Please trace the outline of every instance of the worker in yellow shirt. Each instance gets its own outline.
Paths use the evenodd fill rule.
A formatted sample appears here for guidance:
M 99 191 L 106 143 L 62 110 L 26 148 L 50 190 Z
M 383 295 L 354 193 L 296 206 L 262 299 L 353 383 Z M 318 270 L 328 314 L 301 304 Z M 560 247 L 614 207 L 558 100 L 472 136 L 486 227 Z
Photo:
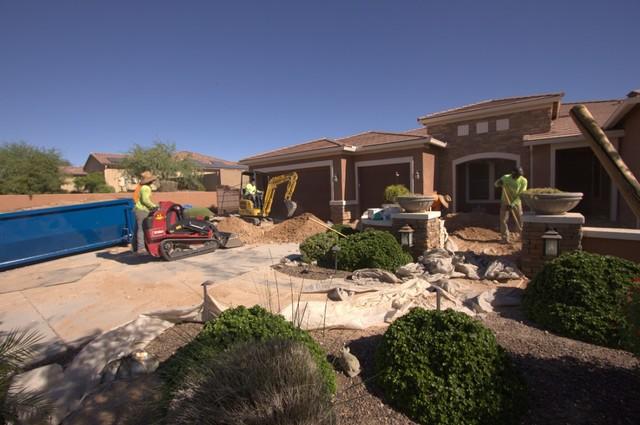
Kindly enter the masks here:
M 257 190 L 257 187 L 255 183 L 255 178 L 251 176 L 250 182 L 245 185 L 244 190 L 244 195 L 246 199 L 252 200 L 254 207 L 260 209 L 262 206 L 262 192 Z
M 520 195 L 527 190 L 528 181 L 523 175 L 523 169 L 519 166 L 514 168 L 512 172 L 503 176 L 495 182 L 495 186 L 502 189 L 500 213 L 500 231 L 503 244 L 509 242 L 509 229 L 508 227 L 509 217 L 513 215 L 519 232 L 521 232 L 522 210 Z
M 144 242 L 144 230 L 143 225 L 151 210 L 157 208 L 157 205 L 152 201 L 151 196 L 152 190 L 150 185 L 158 179 L 149 171 L 142 172 L 142 174 L 138 184 L 134 192 L 133 196 L 135 204 L 135 213 L 137 225 L 137 229 L 135 241 L 133 245 L 134 251 L 142 254 L 146 253 L 146 250 Z

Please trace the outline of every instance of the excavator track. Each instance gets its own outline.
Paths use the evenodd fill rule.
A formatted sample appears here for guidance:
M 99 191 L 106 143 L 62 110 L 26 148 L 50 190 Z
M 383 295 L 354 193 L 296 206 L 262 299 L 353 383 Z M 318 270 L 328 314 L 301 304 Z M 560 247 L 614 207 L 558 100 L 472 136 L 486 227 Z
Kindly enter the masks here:
M 220 241 L 214 239 L 202 241 L 198 241 L 193 239 L 166 239 L 160 243 L 160 253 L 163 259 L 167 261 L 172 261 L 216 251 L 221 246 Z M 183 248 L 179 245 L 185 246 L 185 245 L 189 246 L 198 245 L 198 248 Z

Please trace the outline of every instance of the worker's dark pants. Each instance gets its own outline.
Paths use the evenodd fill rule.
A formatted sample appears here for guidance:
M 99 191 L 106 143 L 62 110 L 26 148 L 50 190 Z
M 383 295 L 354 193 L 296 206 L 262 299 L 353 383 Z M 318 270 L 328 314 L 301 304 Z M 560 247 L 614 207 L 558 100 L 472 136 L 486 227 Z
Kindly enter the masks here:
M 251 195 L 253 204 L 254 204 L 254 208 L 261 209 L 262 209 L 263 203 L 263 196 L 262 192 L 258 192 L 254 195 Z
M 150 212 L 138 209 L 134 209 L 135 212 L 137 228 L 132 246 L 134 252 L 145 253 L 146 251 L 144 240 L 144 229 L 143 224 L 145 219 L 148 217 L 149 213 Z

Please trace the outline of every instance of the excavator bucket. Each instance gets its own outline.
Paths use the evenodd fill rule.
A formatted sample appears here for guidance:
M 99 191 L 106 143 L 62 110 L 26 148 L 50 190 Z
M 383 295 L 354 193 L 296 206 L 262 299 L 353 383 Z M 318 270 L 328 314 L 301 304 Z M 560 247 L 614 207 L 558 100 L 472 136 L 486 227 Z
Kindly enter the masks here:
M 297 208 L 297 203 L 291 200 L 286 200 L 284 201 L 287 212 L 287 218 L 292 217 L 295 212 Z

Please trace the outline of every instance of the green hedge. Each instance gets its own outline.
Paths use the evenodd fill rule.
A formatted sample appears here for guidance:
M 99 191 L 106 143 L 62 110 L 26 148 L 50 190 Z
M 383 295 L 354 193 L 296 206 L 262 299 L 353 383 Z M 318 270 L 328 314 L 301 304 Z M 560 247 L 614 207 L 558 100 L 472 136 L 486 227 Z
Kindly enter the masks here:
M 513 367 L 505 352 L 497 343 L 493 334 L 479 322 L 462 313 L 450 310 L 442 311 L 431 311 L 415 308 L 392 324 L 385 333 L 376 353 L 377 382 L 392 405 L 419 423 L 448 425 L 505 424 L 516 423 L 525 408 L 526 394 L 524 383 Z
M 344 270 L 352 271 L 364 268 L 380 268 L 391 271 L 395 271 L 399 267 L 413 261 L 411 255 L 405 252 L 394 237 L 387 231 L 367 230 L 339 240 L 340 250 L 338 256 L 338 268 Z
M 322 266 L 330 267 L 332 262 L 333 257 L 331 251 L 332 247 L 338 244 L 339 235 L 334 232 L 327 231 L 329 232 L 315 234 L 308 238 L 300 244 L 300 250 L 302 254 L 302 260 L 307 263 L 315 261 Z
M 254 341 L 266 341 L 274 338 L 289 339 L 303 343 L 309 350 L 317 364 L 324 379 L 327 391 L 333 394 L 336 390 L 335 375 L 331 366 L 326 359 L 326 354 L 316 341 L 305 331 L 296 327 L 279 315 L 273 314 L 258 306 L 248 308 L 241 306 L 226 311 L 213 321 L 206 323 L 200 334 L 190 343 L 181 349 L 170 359 L 162 365 L 160 371 L 165 381 L 169 395 L 181 385 L 189 371 L 196 365 L 214 358 L 219 353 L 238 343 Z
M 632 289 L 638 290 L 638 284 L 635 280 L 640 276 L 640 265 L 615 257 L 598 255 L 580 251 L 575 251 L 561 256 L 547 263 L 528 285 L 523 298 L 523 306 L 528 317 L 548 329 L 561 335 L 608 347 L 631 349 L 638 344 L 638 328 L 633 329 L 633 306 L 629 304 Z
M 352 227 L 348 225 L 342 224 L 333 224 L 332 229 L 337 231 L 341 233 L 346 236 L 349 236 L 359 232 L 358 231 Z M 327 232 L 334 233 L 329 230 L 327 230 Z

